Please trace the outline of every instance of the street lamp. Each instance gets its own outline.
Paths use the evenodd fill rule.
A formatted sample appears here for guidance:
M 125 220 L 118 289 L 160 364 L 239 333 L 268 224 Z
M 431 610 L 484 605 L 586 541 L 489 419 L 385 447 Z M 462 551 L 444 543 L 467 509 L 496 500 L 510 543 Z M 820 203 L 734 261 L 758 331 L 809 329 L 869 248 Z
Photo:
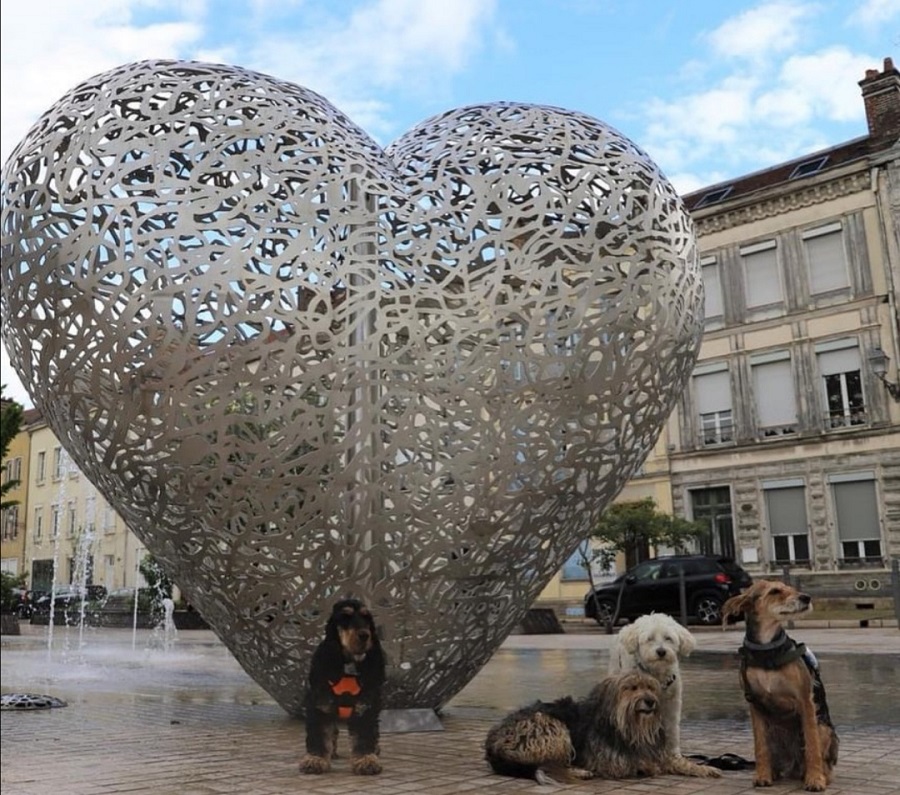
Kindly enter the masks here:
M 880 346 L 876 346 L 870 353 L 868 359 L 870 367 L 875 376 L 881 380 L 894 400 L 900 401 L 900 383 L 889 380 L 886 375 L 889 358 Z

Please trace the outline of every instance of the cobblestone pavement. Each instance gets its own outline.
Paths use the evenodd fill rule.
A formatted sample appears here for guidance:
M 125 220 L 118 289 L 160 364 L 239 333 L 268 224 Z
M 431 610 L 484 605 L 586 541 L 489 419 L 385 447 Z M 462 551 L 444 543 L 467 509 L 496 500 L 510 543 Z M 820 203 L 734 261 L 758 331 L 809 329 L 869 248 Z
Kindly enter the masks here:
M 748 795 L 753 792 L 752 771 L 726 772 L 722 779 L 704 780 L 666 776 L 650 780 L 592 781 L 559 788 L 492 775 L 483 759 L 482 742 L 489 726 L 505 712 L 508 702 L 561 695 L 558 661 L 579 655 L 602 672 L 612 637 L 586 628 L 570 628 L 565 635 L 511 636 L 490 662 L 442 713 L 443 730 L 382 735 L 383 774 L 366 778 L 350 775 L 345 752 L 327 776 L 302 776 L 296 767 L 303 749 L 303 723 L 288 717 L 242 670 L 210 632 L 181 632 L 173 648 L 161 648 L 159 638 L 149 631 L 91 630 L 84 635 L 57 629 L 52 652 L 47 648 L 46 627 L 23 626 L 23 636 L 2 638 L 2 693 L 41 693 L 65 699 L 68 707 L 30 712 L 3 712 L 0 736 L 0 787 L 3 795 L 279 795 L 302 793 L 313 795 L 393 795 L 469 793 L 621 793 L 631 795 Z M 860 663 L 881 663 L 875 681 L 859 681 L 859 690 L 877 690 L 872 697 L 893 705 L 876 724 L 860 721 L 838 726 L 841 739 L 840 758 L 830 795 L 900 795 L 900 632 L 894 627 L 866 629 L 798 629 L 794 635 L 834 661 L 855 654 Z M 753 757 L 749 723 L 738 692 L 732 717 L 708 720 L 685 716 L 682 744 L 686 751 L 714 756 L 727 752 Z M 741 640 L 738 631 L 696 631 L 699 648 L 725 665 Z M 803 792 L 800 782 L 786 782 L 764 791 L 773 795 Z M 700 695 L 690 714 L 703 714 L 703 701 L 727 698 L 718 691 Z M 705 668 L 684 686 L 703 691 Z M 518 667 L 523 659 L 530 667 L 526 676 Z

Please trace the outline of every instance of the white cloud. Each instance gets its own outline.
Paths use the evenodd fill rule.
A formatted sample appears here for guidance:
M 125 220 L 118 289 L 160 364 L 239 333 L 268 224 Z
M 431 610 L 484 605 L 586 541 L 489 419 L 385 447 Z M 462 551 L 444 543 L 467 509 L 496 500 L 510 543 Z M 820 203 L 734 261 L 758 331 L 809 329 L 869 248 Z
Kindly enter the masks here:
M 38 3 L 5 3 L 3 7 L 2 46 L 0 50 L 0 102 L 2 106 L 0 152 L 4 161 L 38 117 L 66 92 L 85 79 L 126 62 L 157 57 L 180 57 L 186 48 L 201 37 L 202 30 L 194 18 L 203 5 L 186 3 L 178 5 L 182 18 L 178 21 L 137 26 L 131 23 L 134 11 L 144 5 L 140 0 L 101 0 L 87 4 L 75 4 L 61 0 Z
M 856 5 L 848 18 L 849 23 L 870 31 L 883 31 L 885 25 L 895 19 L 900 18 L 900 4 L 895 0 L 865 0 Z
M 429 96 L 445 87 L 453 75 L 463 70 L 488 38 L 498 35 L 492 26 L 497 0 L 455 0 L 451 3 L 423 2 L 416 0 L 375 0 L 361 5 L 351 15 L 318 20 L 315 28 L 267 38 L 252 45 L 248 52 L 249 64 L 260 70 L 306 86 L 322 94 L 375 137 L 398 133 L 390 118 L 390 107 L 371 98 L 394 88 L 408 95 Z
M 783 52 L 795 46 L 801 39 L 803 33 L 800 24 L 816 10 L 813 4 L 790 2 L 771 2 L 750 9 L 726 21 L 706 37 L 713 50 L 713 54 L 727 58 L 739 58 L 751 60 L 763 60 L 775 53 Z

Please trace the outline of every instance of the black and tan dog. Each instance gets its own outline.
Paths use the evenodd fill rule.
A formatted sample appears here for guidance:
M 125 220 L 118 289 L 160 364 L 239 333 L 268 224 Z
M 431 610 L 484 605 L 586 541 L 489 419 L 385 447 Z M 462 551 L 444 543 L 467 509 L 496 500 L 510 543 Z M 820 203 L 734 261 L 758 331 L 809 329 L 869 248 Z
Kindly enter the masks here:
M 721 775 L 716 769 L 700 765 L 667 751 L 660 705 L 661 684 L 654 678 L 639 671 L 609 676 L 603 680 L 582 701 L 566 697 L 550 702 L 540 701 L 512 713 L 490 729 L 485 742 L 485 757 L 495 772 L 503 775 L 535 779 L 541 784 L 592 778 L 618 779 L 671 773 L 689 776 L 712 777 Z
M 343 599 L 334 605 L 326 626 L 325 637 L 315 650 L 311 663 L 305 707 L 306 735 L 306 755 L 300 764 L 301 773 L 320 774 L 328 771 L 336 749 L 339 722 L 346 722 L 351 746 L 351 763 L 353 772 L 360 775 L 374 775 L 383 771 L 379 759 L 379 720 L 382 690 L 385 679 L 385 661 L 373 616 L 365 605 L 355 599 Z
M 830 717 L 824 688 L 815 659 L 805 646 L 792 640 L 783 629 L 783 622 L 791 616 L 811 610 L 811 596 L 778 581 L 759 580 L 743 593 L 727 600 L 723 606 L 723 620 L 727 623 L 745 620 L 746 631 L 741 653 L 740 679 L 750 710 L 756 761 L 755 786 L 764 787 L 781 778 L 801 779 L 807 791 L 823 791 L 830 782 L 833 768 L 837 761 L 839 742 Z

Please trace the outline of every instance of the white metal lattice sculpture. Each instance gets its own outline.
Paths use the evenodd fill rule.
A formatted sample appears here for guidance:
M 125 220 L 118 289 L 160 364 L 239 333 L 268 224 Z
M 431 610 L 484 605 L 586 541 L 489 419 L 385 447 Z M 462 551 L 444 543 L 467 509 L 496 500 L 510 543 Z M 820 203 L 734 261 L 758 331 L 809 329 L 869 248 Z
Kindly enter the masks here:
M 370 603 L 383 629 L 390 662 L 389 706 L 441 707 L 477 673 L 646 456 L 691 372 L 699 340 L 702 298 L 692 223 L 672 188 L 644 152 L 608 126 L 579 112 L 505 102 L 461 108 L 425 121 L 384 151 L 325 99 L 308 90 L 240 67 L 152 60 L 123 66 L 78 85 L 43 116 L 9 159 L 3 172 L 2 305 L 5 338 L 18 372 L 63 445 L 195 604 L 246 670 L 288 711 L 298 711 L 309 656 L 334 598 L 354 594 Z

